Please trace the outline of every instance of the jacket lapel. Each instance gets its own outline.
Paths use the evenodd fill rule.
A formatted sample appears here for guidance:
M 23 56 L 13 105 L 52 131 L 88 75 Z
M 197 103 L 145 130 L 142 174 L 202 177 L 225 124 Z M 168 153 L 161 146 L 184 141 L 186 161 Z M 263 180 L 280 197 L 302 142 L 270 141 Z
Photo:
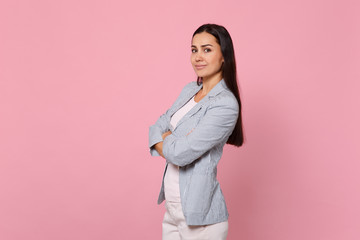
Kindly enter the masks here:
M 186 93 L 184 95 L 172 108 L 170 114 L 170 119 L 174 113 L 175 113 L 189 101 L 197 92 L 201 89 L 202 85 L 198 86 L 197 84 L 195 87 L 191 89 Z M 171 125 L 172 124 L 168 124 L 170 125 L 169 127 L 171 131 L 175 131 L 174 130 Z M 177 125 L 178 126 L 180 122 Z
M 201 101 L 197 103 L 194 107 L 181 118 L 177 124 L 174 130 L 185 121 L 195 114 L 196 113 L 201 109 L 203 105 L 206 101 L 202 101 L 205 100 L 205 96 Z
M 217 95 L 224 90 L 227 89 L 226 85 L 224 81 L 225 80 L 221 80 L 205 97 L 201 100 L 186 114 L 180 120 L 177 124 L 175 128 L 171 130 L 173 131 L 182 123 L 188 119 L 196 113 L 213 97 Z M 179 101 L 179 103 L 171 114 L 172 115 L 188 102 L 197 92 L 201 89 L 202 85 L 200 85 L 188 92 L 188 93 L 182 100 L 184 101 Z

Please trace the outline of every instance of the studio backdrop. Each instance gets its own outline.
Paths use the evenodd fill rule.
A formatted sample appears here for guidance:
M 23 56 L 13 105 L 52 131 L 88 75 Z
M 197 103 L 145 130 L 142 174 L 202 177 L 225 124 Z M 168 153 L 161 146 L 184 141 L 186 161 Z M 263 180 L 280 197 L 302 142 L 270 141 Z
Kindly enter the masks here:
M 226 146 L 218 168 L 218 176 L 229 210 L 229 240 L 358 240 L 360 236 L 360 176 L 360 129 L 359 125 L 360 87 L 360 25 L 358 1 L 314 0 L 274 0 L 175 1 L 157 0 L 152 1 L 80 0 L 49 1 L 43 0 L 1 0 L 0 5 L 0 240 L 153 240 L 161 239 L 161 224 L 165 208 L 156 204 L 165 163 L 165 159 L 151 157 L 148 148 L 148 128 L 175 100 L 184 85 L 197 79 L 190 63 L 191 37 L 196 28 L 205 23 L 215 23 L 226 26 L 232 36 L 235 48 L 246 140 L 242 148 Z

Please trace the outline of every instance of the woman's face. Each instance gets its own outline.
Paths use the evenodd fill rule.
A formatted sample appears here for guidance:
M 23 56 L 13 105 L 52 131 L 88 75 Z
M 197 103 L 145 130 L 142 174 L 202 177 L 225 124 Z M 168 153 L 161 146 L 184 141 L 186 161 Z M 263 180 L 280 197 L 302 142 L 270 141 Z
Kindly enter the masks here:
M 193 37 L 192 41 L 191 52 L 192 50 L 191 59 L 191 63 L 197 75 L 205 80 L 205 79 L 209 79 L 217 75 L 222 78 L 221 68 L 224 61 L 221 51 L 220 45 L 217 43 L 216 38 L 212 35 L 206 32 L 201 33 L 197 34 Z

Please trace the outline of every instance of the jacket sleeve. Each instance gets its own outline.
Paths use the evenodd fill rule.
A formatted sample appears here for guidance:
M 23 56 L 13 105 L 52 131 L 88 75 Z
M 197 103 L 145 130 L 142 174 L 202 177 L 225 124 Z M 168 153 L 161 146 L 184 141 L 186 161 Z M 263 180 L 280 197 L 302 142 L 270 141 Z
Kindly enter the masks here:
M 170 130 L 169 128 L 171 116 L 170 111 L 175 104 L 181 99 L 184 94 L 186 94 L 189 89 L 193 88 L 193 86 L 197 83 L 195 82 L 191 82 L 185 86 L 182 90 L 180 94 L 170 109 L 169 109 L 162 115 L 159 118 L 155 123 L 154 125 L 150 126 L 149 131 L 149 142 L 150 154 L 153 156 L 160 156 L 160 154 L 155 150 L 154 145 L 159 142 L 163 141 L 162 136 L 163 133 Z
M 234 128 L 238 118 L 239 108 L 236 99 L 227 95 L 218 99 L 208 108 L 206 113 L 192 132 L 185 136 L 178 136 L 174 133 L 165 138 L 163 145 L 163 153 L 167 161 L 179 166 L 184 166 L 189 164 L 200 157 L 216 145 L 228 139 Z
M 171 110 L 167 110 L 163 115 L 161 115 L 154 125 L 150 126 L 149 131 L 149 142 L 150 154 L 153 156 L 160 156 L 160 154 L 155 150 L 154 145 L 159 142 L 163 141 L 162 136 L 162 134 L 169 130 L 169 124 L 170 120 L 169 111 Z

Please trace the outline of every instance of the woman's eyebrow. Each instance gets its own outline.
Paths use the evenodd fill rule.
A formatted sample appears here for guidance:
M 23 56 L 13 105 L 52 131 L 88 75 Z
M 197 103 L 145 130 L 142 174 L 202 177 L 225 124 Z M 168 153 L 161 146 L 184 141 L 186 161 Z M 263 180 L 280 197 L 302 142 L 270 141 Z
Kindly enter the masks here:
M 207 46 L 213 47 L 213 45 L 209 44 L 205 44 L 200 46 L 201 47 L 209 47 Z M 191 45 L 191 47 L 196 48 L 197 48 L 195 45 Z

